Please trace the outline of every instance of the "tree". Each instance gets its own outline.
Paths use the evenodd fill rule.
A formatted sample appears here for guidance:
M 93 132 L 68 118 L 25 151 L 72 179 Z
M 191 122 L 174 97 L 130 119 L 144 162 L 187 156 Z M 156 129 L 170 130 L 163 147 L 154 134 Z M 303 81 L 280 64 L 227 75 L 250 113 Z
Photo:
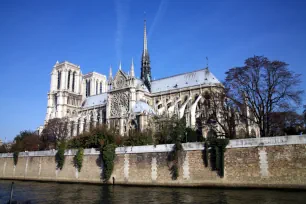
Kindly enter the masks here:
M 42 147 L 42 143 L 38 134 L 34 131 L 24 130 L 26 131 L 21 131 L 14 139 L 14 143 L 12 146 L 10 151 L 12 152 L 17 151 L 38 151 Z
M 238 113 L 236 110 L 236 105 L 233 100 L 230 99 L 227 95 L 227 91 L 221 86 L 214 90 L 210 89 L 208 93 L 205 94 L 205 98 L 209 100 L 210 102 L 207 108 L 201 110 L 201 118 L 202 124 L 207 126 L 215 131 L 217 135 L 232 139 L 236 138 L 236 123 L 237 125 L 236 116 Z
M 45 146 L 45 149 L 56 148 L 58 147 L 59 143 L 65 142 L 67 140 L 68 136 L 68 127 L 67 129 L 68 119 L 66 118 L 55 118 L 50 120 L 49 120 L 47 124 L 43 130 L 41 136 Z
M 8 150 L 5 144 L 2 144 L 0 147 L 0 153 L 7 153 L 8 151 Z
M 262 56 L 254 56 L 246 60 L 244 66 L 232 68 L 226 72 L 225 87 L 229 92 L 229 97 L 242 107 L 244 103 L 249 111 L 240 111 L 245 119 L 248 119 L 255 123 L 259 126 L 261 136 L 267 136 L 271 135 L 271 113 L 289 108 L 295 105 L 300 105 L 302 90 L 297 90 L 297 87 L 300 83 L 300 75 L 296 74 L 288 69 L 288 64 L 281 61 L 271 61 L 267 58 Z M 249 113 L 253 113 L 251 118 Z
M 174 115 L 170 118 L 166 116 L 157 116 L 155 117 L 155 121 L 156 129 L 155 127 L 154 140 L 155 144 L 172 144 L 178 142 L 182 142 L 185 140 L 186 132 L 186 121 L 184 117 L 180 119 L 176 116 L 178 115 Z
M 304 122 L 303 115 L 301 115 L 293 111 L 288 111 L 286 112 L 275 112 L 271 113 L 271 135 L 275 136 L 284 135 L 294 135 L 298 134 L 305 129 L 304 128 L 303 126 Z
M 304 124 L 306 127 L 306 105 L 304 105 L 304 109 L 303 113 L 304 119 Z

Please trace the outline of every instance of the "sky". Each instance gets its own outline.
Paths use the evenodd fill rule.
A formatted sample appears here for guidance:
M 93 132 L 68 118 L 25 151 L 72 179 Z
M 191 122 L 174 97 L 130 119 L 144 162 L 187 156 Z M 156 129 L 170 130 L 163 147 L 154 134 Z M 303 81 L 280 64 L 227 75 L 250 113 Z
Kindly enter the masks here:
M 263 55 L 272 60 L 281 60 L 289 64 L 289 69 L 301 75 L 302 83 L 300 88 L 305 90 L 306 84 L 306 1 L 300 0 L 277 1 L 273 0 L 236 0 L 232 1 L 204 0 L 109 0 L 105 1 L 97 0 L 84 1 L 74 0 L 29 0 L 25 1 L 17 0 L 0 0 L 0 140 L 5 141 L 11 141 L 22 130 L 34 130 L 44 122 L 47 106 L 47 96 L 50 86 L 50 73 L 56 61 L 68 61 L 75 64 L 80 65 L 83 74 L 94 71 L 107 75 L 111 64 L 115 73 L 121 60 L 123 71 L 129 71 L 132 58 L 134 59 L 136 76 L 140 76 L 140 62 L 143 43 L 143 20 L 147 18 L 148 40 L 148 49 L 150 54 L 152 74 L 153 79 L 164 77 L 199 69 L 206 67 L 208 57 L 209 70 L 221 81 L 225 79 L 225 72 L 232 67 L 242 66 L 246 59 L 255 55 Z M 303 99 L 306 105 L 306 98 L 304 94 Z

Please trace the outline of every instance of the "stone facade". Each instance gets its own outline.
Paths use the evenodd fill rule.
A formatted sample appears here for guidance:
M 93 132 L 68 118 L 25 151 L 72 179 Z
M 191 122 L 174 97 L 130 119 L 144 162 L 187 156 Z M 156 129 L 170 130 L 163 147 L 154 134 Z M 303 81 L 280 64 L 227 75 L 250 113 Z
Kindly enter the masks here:
M 187 126 L 199 130 L 205 137 L 216 130 L 220 133 L 221 129 L 217 124 L 213 131 L 201 121 L 201 117 L 209 118 L 211 100 L 208 94 L 216 94 L 223 90 L 223 87 L 219 80 L 206 68 L 156 80 L 152 80 L 150 62 L 146 32 L 146 23 L 144 29 L 144 44 L 141 65 L 141 75 L 140 79 L 136 78 L 135 73 L 133 59 L 128 73 L 124 72 L 120 62 L 119 68 L 115 75 L 113 76 L 111 67 L 108 76 L 94 72 L 83 74 L 79 66 L 66 61 L 61 63 L 56 62 L 51 73 L 51 80 L 45 124 L 52 118 L 60 118 L 67 117 L 69 120 L 68 126 L 69 132 L 69 136 L 75 136 L 99 124 L 105 124 L 106 126 L 116 128 L 121 135 L 127 135 L 131 129 L 137 129 L 141 131 L 153 126 L 151 121 L 153 115 L 162 115 L 168 117 L 176 115 L 180 118 L 185 117 Z M 245 136 L 246 131 L 253 136 L 259 136 L 258 126 L 253 125 L 237 124 L 237 132 L 243 131 Z M 39 127 L 39 132 L 43 131 L 43 127 Z
M 183 144 L 184 152 L 182 156 L 179 171 L 179 176 L 177 180 L 172 180 L 167 159 L 168 154 L 173 145 L 166 145 L 130 147 L 121 147 L 116 149 L 116 158 L 114 162 L 114 169 L 112 175 L 116 184 L 141 185 L 182 186 L 204 186 L 237 187 L 257 187 L 280 188 L 301 188 L 306 189 L 306 135 L 302 136 L 295 136 L 258 139 L 231 140 L 225 152 L 225 173 L 224 178 L 220 178 L 215 171 L 211 171 L 210 166 L 205 167 L 203 160 L 203 144 L 199 143 L 191 143 Z M 13 154 L 0 154 L 0 179 L 10 179 L 75 182 L 102 183 L 103 165 L 99 156 L 99 151 L 92 149 L 86 149 L 82 169 L 79 173 L 72 163 L 76 150 L 66 150 L 66 160 L 62 170 L 57 170 L 54 158 L 56 151 L 33 152 L 21 152 L 16 166 L 13 165 Z M 114 180 L 111 177 L 110 184 Z

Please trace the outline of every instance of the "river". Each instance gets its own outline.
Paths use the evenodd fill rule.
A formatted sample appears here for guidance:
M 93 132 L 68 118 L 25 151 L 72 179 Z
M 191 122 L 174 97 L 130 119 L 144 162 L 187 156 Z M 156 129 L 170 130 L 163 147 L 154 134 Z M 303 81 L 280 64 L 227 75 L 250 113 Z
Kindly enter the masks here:
M 179 203 L 185 203 L 226 204 L 286 204 L 290 203 L 299 204 L 306 204 L 306 192 L 304 191 L 261 190 L 247 189 L 243 190 L 239 189 L 226 189 L 204 188 L 176 188 L 154 187 L 141 187 L 119 186 L 98 185 L 76 184 L 51 183 L 19 181 L 14 181 L 14 200 L 29 200 L 33 203 L 56 204 L 65 203 L 101 203 L 105 204 L 110 203 L 122 203 L 126 204 L 141 203 L 149 204 L 150 203 L 160 203 L 164 204 Z M 4 180 L 0 180 L 0 203 L 6 203 L 9 198 L 11 183 L 13 181 Z

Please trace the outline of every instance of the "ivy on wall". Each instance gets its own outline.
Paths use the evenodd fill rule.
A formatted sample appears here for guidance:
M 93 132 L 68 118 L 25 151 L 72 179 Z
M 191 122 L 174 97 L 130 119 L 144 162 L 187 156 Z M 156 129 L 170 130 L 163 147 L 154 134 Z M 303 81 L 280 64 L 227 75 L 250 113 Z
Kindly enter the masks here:
M 103 161 L 104 165 L 103 174 L 103 178 L 106 183 L 109 180 L 113 170 L 114 164 L 114 160 L 116 155 L 115 154 L 116 145 L 114 144 L 105 144 L 107 145 L 103 145 L 100 150 L 101 157 Z
M 212 171 L 217 171 L 217 172 L 220 177 L 224 177 L 224 153 L 226 149 L 227 144 L 229 143 L 229 139 L 227 138 L 210 138 L 204 143 L 205 147 L 203 155 L 203 159 L 204 161 L 205 167 L 208 167 L 208 153 L 209 155 L 209 156 L 211 168 Z
M 182 145 L 180 141 L 177 141 L 174 145 L 172 150 L 168 156 L 168 161 L 172 163 L 172 164 L 169 169 L 171 174 L 172 180 L 176 180 L 179 176 L 179 174 L 180 160 L 183 149 Z
M 59 148 L 55 156 L 55 160 L 57 164 L 57 168 L 61 170 L 62 170 L 65 160 L 65 155 L 64 157 L 65 149 L 65 143 L 61 143 Z
M 78 170 L 80 173 L 82 166 L 84 154 L 84 150 L 83 148 L 79 148 L 75 156 L 74 157 L 74 165 Z
M 13 154 L 14 165 L 16 166 L 18 162 L 19 152 L 17 151 L 16 150 Z

